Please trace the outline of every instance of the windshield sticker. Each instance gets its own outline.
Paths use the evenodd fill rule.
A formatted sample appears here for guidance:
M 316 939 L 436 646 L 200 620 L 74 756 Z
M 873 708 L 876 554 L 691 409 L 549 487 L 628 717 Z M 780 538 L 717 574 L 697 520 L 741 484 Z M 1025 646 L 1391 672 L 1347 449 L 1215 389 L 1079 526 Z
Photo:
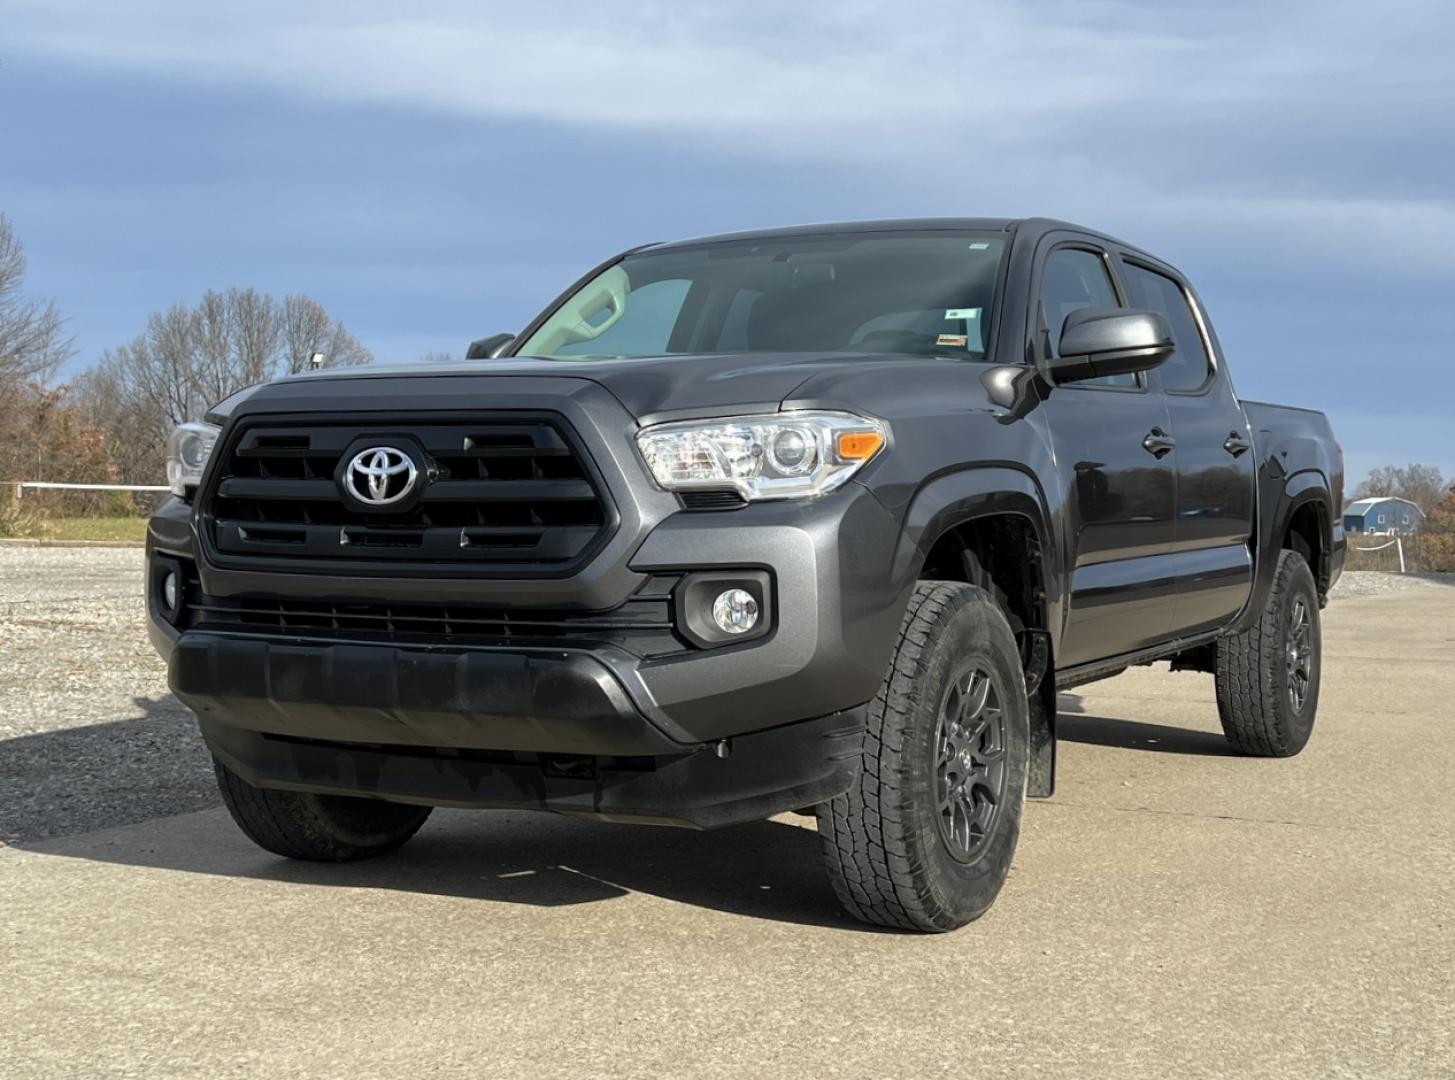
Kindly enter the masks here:
M 986 250 L 989 246 L 988 242 L 975 242 L 968 245 L 970 250 Z
M 969 336 L 961 334 L 941 334 L 937 337 L 936 346 L 963 347 L 967 346 Z
M 961 319 L 972 320 L 978 318 L 982 309 L 978 308 L 964 308 L 960 309 L 947 309 L 945 313 L 945 319 L 950 320 Z

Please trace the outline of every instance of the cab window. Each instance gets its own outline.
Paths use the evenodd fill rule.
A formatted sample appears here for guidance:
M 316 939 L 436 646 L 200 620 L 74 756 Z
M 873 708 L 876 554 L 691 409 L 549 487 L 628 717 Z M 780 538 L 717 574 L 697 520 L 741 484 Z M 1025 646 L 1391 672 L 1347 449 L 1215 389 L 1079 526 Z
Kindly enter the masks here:
M 1191 391 L 1199 389 L 1207 381 L 1210 365 L 1202 336 L 1186 295 L 1178 282 L 1163 274 L 1131 262 L 1124 262 L 1125 277 L 1131 308 L 1160 312 L 1169 324 L 1175 346 L 1174 354 L 1158 368 L 1163 388 L 1170 391 Z
M 1092 251 L 1076 248 L 1062 248 L 1053 251 L 1046 261 L 1042 279 L 1041 298 L 1044 323 L 1048 333 L 1048 352 L 1056 357 L 1065 320 L 1073 311 L 1090 308 L 1106 309 L 1120 307 L 1115 290 L 1103 257 Z M 1138 387 L 1138 378 L 1134 373 L 1087 380 L 1074 384 L 1080 386 Z

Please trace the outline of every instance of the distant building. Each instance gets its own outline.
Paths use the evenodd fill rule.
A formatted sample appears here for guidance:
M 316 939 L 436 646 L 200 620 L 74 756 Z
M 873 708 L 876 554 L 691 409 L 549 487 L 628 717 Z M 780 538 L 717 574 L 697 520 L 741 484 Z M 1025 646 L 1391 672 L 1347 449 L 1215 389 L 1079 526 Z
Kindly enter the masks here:
M 1411 501 L 1396 497 L 1376 497 L 1357 500 L 1345 508 L 1343 519 L 1345 528 L 1348 533 L 1401 534 L 1408 535 L 1417 531 L 1424 517 L 1418 506 Z

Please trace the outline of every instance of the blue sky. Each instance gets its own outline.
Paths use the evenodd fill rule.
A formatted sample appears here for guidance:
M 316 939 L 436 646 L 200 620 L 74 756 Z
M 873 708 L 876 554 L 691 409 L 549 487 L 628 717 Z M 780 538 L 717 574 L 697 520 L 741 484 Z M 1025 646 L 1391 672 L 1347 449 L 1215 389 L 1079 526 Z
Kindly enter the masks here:
M 523 323 L 562 286 L 609 252 L 643 241 L 774 224 L 887 216 L 1048 214 L 1100 226 L 1180 264 L 1202 291 L 1243 395 L 1321 407 L 1333 416 L 1355 478 L 1379 462 L 1431 461 L 1455 476 L 1455 387 L 1450 301 L 1455 289 L 1455 10 L 1443 2 L 1203 3 L 914 2 L 558 3 L 197 3 L 193 0 L 8 0 L 0 34 L 0 203 L 28 248 L 31 290 L 53 297 L 70 318 L 82 366 L 140 330 L 149 312 L 232 284 L 314 295 L 382 359 L 408 359 Z

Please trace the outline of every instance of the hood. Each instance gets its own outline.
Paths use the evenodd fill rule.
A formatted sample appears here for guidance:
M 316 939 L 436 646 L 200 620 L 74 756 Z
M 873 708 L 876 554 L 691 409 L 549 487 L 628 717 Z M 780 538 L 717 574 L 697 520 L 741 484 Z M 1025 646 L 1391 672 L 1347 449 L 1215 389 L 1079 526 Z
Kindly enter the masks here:
M 327 380 L 478 375 L 484 378 L 520 376 L 569 378 L 596 382 L 615 397 L 641 422 L 722 412 L 749 411 L 756 408 L 776 409 L 804 384 L 831 381 L 837 376 L 893 372 L 901 379 L 910 369 L 984 367 L 952 359 L 891 357 L 882 354 L 836 353 L 827 355 L 794 353 L 790 354 L 730 354 L 585 361 L 507 358 L 422 364 L 414 363 L 327 370 L 290 377 L 294 380 Z

